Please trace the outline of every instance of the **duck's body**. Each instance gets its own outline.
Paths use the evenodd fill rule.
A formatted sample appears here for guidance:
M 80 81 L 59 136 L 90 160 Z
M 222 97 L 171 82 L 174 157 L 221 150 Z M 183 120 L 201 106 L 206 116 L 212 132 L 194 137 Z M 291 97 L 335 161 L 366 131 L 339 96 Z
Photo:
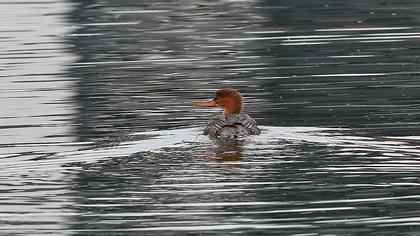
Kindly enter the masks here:
M 204 131 L 204 134 L 212 137 L 231 138 L 236 138 L 243 137 L 249 135 L 257 135 L 261 132 L 257 125 L 256 121 L 248 115 L 244 113 L 238 113 L 240 114 L 223 115 L 219 115 L 212 118 L 209 122 L 207 126 Z
M 234 139 L 250 135 L 257 135 L 261 132 L 257 125 L 256 121 L 248 115 L 242 112 L 243 106 L 243 99 L 241 95 L 236 90 L 232 89 L 222 89 L 217 92 L 214 100 L 209 102 L 201 103 L 195 105 L 198 106 L 219 106 L 224 108 L 224 114 L 213 117 L 209 122 L 206 127 L 204 131 L 204 135 L 209 135 L 210 137 Z

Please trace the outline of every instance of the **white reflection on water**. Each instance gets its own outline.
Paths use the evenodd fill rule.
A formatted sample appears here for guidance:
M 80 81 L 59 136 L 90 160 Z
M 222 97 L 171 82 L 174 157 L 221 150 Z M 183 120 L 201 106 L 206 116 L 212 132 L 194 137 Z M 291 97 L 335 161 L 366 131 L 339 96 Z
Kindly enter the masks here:
M 73 80 L 64 76 L 67 65 L 75 60 L 75 56 L 68 52 L 68 47 L 62 37 L 73 29 L 64 19 L 65 15 L 71 8 L 71 4 L 64 1 L 47 1 L 27 2 L 13 1 L 0 3 L 0 44 L 0 63 L 1 67 L 0 74 L 0 105 L 1 109 L 0 120 L 0 145 L 1 143 L 0 154 L 41 151 L 47 152 L 69 150 L 69 145 L 62 146 L 61 144 L 75 141 L 70 136 L 72 123 L 69 118 L 75 113 L 75 107 L 70 101 L 74 94 L 72 90 Z M 44 144 L 50 144 L 47 148 Z
M 73 80 L 64 76 L 67 65 L 75 60 L 75 56 L 68 52 L 68 47 L 62 37 L 71 31 L 72 27 L 65 20 L 66 13 L 73 7 L 66 1 L 56 1 L 40 0 L 38 1 L 0 1 L 0 8 L 0 111 L 0 155 L 2 166 L 0 173 L 1 182 L 0 187 L 1 194 L 0 199 L 0 226 L 2 235 L 15 235 L 15 233 L 30 235 L 36 235 L 38 230 L 54 234 L 66 227 L 64 217 L 73 213 L 65 208 L 69 200 L 63 196 L 69 192 L 68 187 L 64 182 L 59 183 L 64 177 L 61 172 L 46 168 L 36 169 L 43 164 L 37 165 L 33 159 L 40 156 L 35 153 L 48 153 L 57 151 L 74 150 L 74 146 L 78 145 L 71 136 L 72 124 L 70 120 L 75 111 L 75 106 L 71 103 Z M 26 162 L 35 169 L 20 170 L 19 166 L 24 167 Z
M 419 146 L 408 143 L 404 140 L 415 140 L 419 137 L 385 137 L 381 140 L 365 137 L 342 134 L 350 130 L 343 129 L 308 127 L 282 127 L 262 126 L 263 131 L 261 135 L 251 137 L 244 141 L 248 153 L 258 156 L 265 153 L 270 153 L 272 148 L 277 152 L 278 142 L 289 141 L 298 144 L 311 143 L 321 145 L 320 148 L 325 147 L 336 147 L 341 150 L 335 155 L 365 155 L 370 152 L 379 152 L 383 154 L 382 158 L 397 156 L 416 155 L 420 155 Z M 2 174 L 11 173 L 18 171 L 23 173 L 25 169 L 29 171 L 45 169 L 43 170 L 61 169 L 63 164 L 76 163 L 82 162 L 87 163 L 94 162 L 105 159 L 128 156 L 139 152 L 158 151 L 164 148 L 177 148 L 198 145 L 205 145 L 211 150 L 221 144 L 218 142 L 215 143 L 200 133 L 202 128 L 186 128 L 174 130 L 133 133 L 132 136 L 141 136 L 141 140 L 120 142 L 115 146 L 111 146 L 103 148 L 95 148 L 86 150 L 63 152 L 42 160 L 14 160 L 14 158 L 6 158 L 3 164 Z M 363 169 L 363 166 L 353 166 L 352 169 Z M 231 150 L 223 150 L 224 145 L 221 151 L 233 151 Z M 365 167 L 371 167 L 367 165 Z
M 343 129 L 308 127 L 282 127 L 262 126 L 263 131 L 261 135 L 257 136 L 253 136 L 248 139 L 244 140 L 246 149 L 251 153 L 254 148 L 256 157 L 257 156 L 270 151 L 272 147 L 278 147 L 277 142 L 291 141 L 297 144 L 310 143 L 322 145 L 319 147 L 337 147 L 341 151 L 335 155 L 355 154 L 360 155 L 360 152 L 379 152 L 386 156 L 395 156 L 420 155 L 419 146 L 410 144 L 403 140 L 411 137 L 390 137 L 379 140 L 372 138 L 342 134 L 350 130 Z M 128 141 L 122 142 L 115 146 L 77 151 L 59 153 L 56 157 L 42 161 L 26 162 L 23 166 L 18 163 L 10 163 L 7 170 L 12 172 L 14 168 L 26 168 L 33 169 L 34 167 L 41 168 L 50 165 L 59 167 L 56 165 L 83 162 L 88 163 L 108 158 L 112 158 L 128 156 L 139 152 L 158 151 L 164 148 L 177 148 L 198 145 L 208 146 L 211 151 L 213 147 L 220 145 L 220 142 L 214 142 L 201 134 L 201 128 L 187 128 L 174 130 L 133 133 L 132 136 L 141 136 L 142 138 L 137 141 Z M 353 167 L 356 168 L 363 168 L 363 166 Z M 232 151 L 230 150 L 221 150 L 224 151 Z

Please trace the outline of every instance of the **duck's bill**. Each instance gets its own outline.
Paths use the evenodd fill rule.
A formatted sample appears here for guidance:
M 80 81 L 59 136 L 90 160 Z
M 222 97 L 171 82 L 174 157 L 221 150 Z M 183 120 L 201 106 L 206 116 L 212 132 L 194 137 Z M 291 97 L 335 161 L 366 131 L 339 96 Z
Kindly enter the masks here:
M 207 107 L 212 107 L 217 106 L 216 102 L 214 101 L 208 101 L 210 102 L 206 102 L 194 104 L 194 106 Z

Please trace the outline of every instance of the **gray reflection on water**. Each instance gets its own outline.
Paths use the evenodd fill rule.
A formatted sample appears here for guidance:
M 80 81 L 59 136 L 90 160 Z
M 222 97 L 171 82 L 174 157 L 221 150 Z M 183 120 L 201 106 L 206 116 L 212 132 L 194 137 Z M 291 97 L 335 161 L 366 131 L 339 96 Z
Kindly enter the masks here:
M 140 4 L 135 1 L 129 1 L 133 7 L 129 8 L 112 1 L 105 1 L 97 5 L 83 4 L 74 13 L 73 20 L 85 26 L 77 30 L 75 36 L 69 38 L 76 46 L 77 53 L 83 57 L 73 65 L 72 72 L 75 76 L 83 78 L 78 85 L 78 100 L 82 108 L 78 118 L 80 136 L 83 141 L 100 138 L 106 139 L 136 131 L 163 129 L 185 126 L 190 126 L 199 120 L 206 120 L 212 111 L 194 111 L 191 106 L 194 101 L 204 99 L 208 96 L 213 96 L 214 89 L 223 86 L 231 86 L 242 88 L 257 89 L 259 84 L 243 75 L 247 72 L 235 71 L 241 68 L 258 67 L 265 68 L 267 63 L 265 58 L 255 51 L 261 46 L 225 41 L 217 41 L 212 38 L 232 38 L 243 34 L 244 29 L 257 27 L 262 18 L 253 9 L 256 3 L 245 1 L 197 1 L 186 4 L 182 1 L 157 2 L 153 1 L 144 1 Z M 248 93 L 249 101 L 254 100 Z M 249 108 L 257 106 L 250 103 Z
M 151 130 L 190 126 L 198 120 L 206 120 L 214 111 L 192 110 L 190 106 L 192 102 L 212 96 L 215 89 L 230 86 L 240 89 L 247 98 L 247 111 L 258 118 L 260 123 L 265 125 L 350 127 L 361 129 L 373 135 L 401 134 L 414 135 L 418 132 L 419 70 L 418 52 L 419 31 L 417 27 L 419 3 L 392 1 L 387 5 L 373 0 L 368 2 L 304 1 L 197 1 L 187 4 L 182 1 L 159 2 L 153 1 L 127 1 L 123 3 L 112 1 L 101 1 L 96 4 L 82 3 L 72 14 L 72 20 L 82 26 L 68 38 L 75 46 L 76 53 L 81 55 L 80 60 L 72 66 L 72 75 L 82 78 L 78 84 L 78 101 L 81 105 L 81 111 L 77 119 L 79 126 L 78 132 L 82 141 L 113 138 L 135 131 Z
M 419 1 L 402 2 L 391 1 L 384 4 L 380 1 L 282 1 L 263 1 L 277 6 L 287 6 L 287 8 L 275 8 L 265 7 L 264 11 L 260 11 L 267 20 L 263 26 L 290 27 L 286 33 L 264 34 L 264 41 L 272 55 L 272 64 L 275 68 L 272 75 L 266 75 L 261 78 L 265 88 L 272 88 L 280 95 L 269 98 L 270 104 L 279 104 L 277 116 L 287 125 L 303 125 L 328 126 L 332 123 L 347 127 L 360 128 L 370 133 L 389 134 L 389 133 L 418 135 L 419 67 L 418 55 L 419 30 L 417 26 Z M 277 123 L 276 118 L 265 118 L 270 124 Z M 276 36 L 275 40 L 269 39 Z

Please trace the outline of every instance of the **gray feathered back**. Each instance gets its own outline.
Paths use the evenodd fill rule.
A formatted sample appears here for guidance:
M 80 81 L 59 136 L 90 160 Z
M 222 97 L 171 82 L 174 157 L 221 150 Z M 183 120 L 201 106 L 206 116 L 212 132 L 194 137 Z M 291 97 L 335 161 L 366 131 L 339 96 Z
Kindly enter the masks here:
M 240 114 L 224 115 L 219 115 L 212 118 L 209 122 L 204 132 L 205 135 L 210 135 L 211 137 L 232 138 L 236 138 L 245 136 L 250 135 L 257 135 L 261 133 L 261 131 L 258 127 L 256 121 L 248 115 L 244 113 L 238 113 Z

